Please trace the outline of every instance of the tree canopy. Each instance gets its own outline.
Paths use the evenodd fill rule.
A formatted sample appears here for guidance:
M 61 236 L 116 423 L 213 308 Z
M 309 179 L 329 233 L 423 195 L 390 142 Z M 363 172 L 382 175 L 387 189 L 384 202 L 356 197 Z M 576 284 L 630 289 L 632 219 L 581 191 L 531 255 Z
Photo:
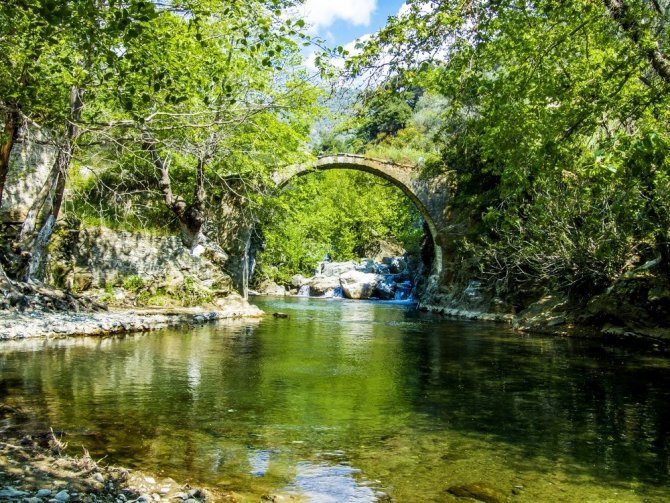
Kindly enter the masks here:
M 496 280 L 500 293 L 511 292 L 523 285 L 540 290 L 550 284 L 575 292 L 596 292 L 636 264 L 660 255 L 665 268 L 670 264 L 669 167 L 666 152 L 670 141 L 668 112 L 670 84 L 664 71 L 668 46 L 668 6 L 662 2 L 632 1 L 572 2 L 497 0 L 439 2 L 411 0 L 406 13 L 393 19 L 347 62 L 353 76 L 374 72 L 421 86 L 446 100 L 441 115 L 442 129 L 432 138 L 442 154 L 437 169 L 455 173 L 459 187 L 456 204 L 473 213 L 479 229 L 456 248 L 470 257 L 482 275 Z

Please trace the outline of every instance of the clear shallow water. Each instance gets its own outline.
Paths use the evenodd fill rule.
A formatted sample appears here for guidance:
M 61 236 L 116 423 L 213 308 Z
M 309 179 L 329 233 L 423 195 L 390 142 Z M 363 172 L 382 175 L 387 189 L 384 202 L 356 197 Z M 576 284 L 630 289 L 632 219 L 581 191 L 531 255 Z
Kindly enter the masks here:
M 84 445 L 95 458 L 107 456 L 106 460 L 236 492 L 246 501 L 258 501 L 263 494 L 293 494 L 314 502 L 368 502 L 390 498 L 399 502 L 458 501 L 445 490 L 452 485 L 482 483 L 517 501 L 632 501 L 670 501 L 670 360 L 587 341 L 520 335 L 495 325 L 450 321 L 419 313 L 402 304 L 296 298 L 256 302 L 268 312 L 284 311 L 290 318 L 234 323 L 116 338 L 18 342 L 0 345 L 0 402 L 32 412 L 32 429 L 67 431 L 70 446 Z

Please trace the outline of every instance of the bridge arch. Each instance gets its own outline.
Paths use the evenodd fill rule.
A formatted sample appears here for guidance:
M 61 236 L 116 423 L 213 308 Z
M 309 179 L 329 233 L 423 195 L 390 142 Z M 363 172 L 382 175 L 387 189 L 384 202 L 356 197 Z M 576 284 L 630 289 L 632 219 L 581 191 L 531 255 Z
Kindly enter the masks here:
M 428 184 L 420 176 L 420 170 L 415 166 L 398 164 L 385 160 L 350 154 L 338 154 L 319 157 L 313 162 L 290 166 L 272 173 L 272 179 L 278 188 L 283 188 L 291 179 L 319 171 L 338 169 L 344 169 L 361 171 L 377 176 L 390 182 L 401 189 L 406 196 L 413 202 L 423 218 L 429 230 L 434 247 L 433 272 L 438 274 L 442 272 L 443 260 L 443 250 L 439 243 L 438 223 L 441 219 L 441 214 L 435 214 L 434 206 Z

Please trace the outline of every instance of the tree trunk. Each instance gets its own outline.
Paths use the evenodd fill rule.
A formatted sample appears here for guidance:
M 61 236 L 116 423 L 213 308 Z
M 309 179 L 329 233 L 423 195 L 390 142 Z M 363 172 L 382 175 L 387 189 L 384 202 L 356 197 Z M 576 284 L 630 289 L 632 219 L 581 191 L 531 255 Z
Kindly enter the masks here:
M 20 115 L 18 111 L 12 110 L 5 113 L 4 132 L 0 146 L 0 206 L 2 203 L 4 189 L 9 168 L 9 161 L 12 149 L 17 138 L 20 128 Z
M 204 184 L 204 168 L 206 161 L 204 157 L 199 160 L 196 170 L 196 180 L 193 203 L 189 204 L 180 196 L 175 196 L 172 190 L 169 168 L 157 151 L 155 141 L 146 131 L 142 147 L 150 154 L 153 163 L 159 175 L 159 185 L 165 203 L 178 219 L 181 227 L 181 237 L 183 244 L 193 252 L 198 245 L 206 241 L 203 231 L 203 227 L 205 219 L 204 212 L 205 189 Z
M 183 238 L 188 242 L 187 246 L 194 252 L 195 247 L 206 242 L 206 237 L 204 236 L 203 227 L 205 222 L 204 205 L 205 196 L 204 175 L 204 170 L 206 159 L 202 156 L 198 161 L 196 169 L 196 181 L 194 191 L 193 203 L 188 206 L 185 212 L 183 222 L 182 220 L 183 229 L 182 234 L 186 234 Z
M 55 162 L 43 187 L 34 202 L 22 226 L 17 248 L 25 258 L 24 262 L 17 272 L 17 277 L 25 281 L 43 278 L 46 258 L 46 251 L 52 235 L 63 203 L 66 180 L 74 152 L 75 144 L 79 132 L 77 125 L 81 117 L 83 106 L 83 90 L 73 85 L 70 95 L 70 117 L 65 126 L 65 135 L 59 148 Z

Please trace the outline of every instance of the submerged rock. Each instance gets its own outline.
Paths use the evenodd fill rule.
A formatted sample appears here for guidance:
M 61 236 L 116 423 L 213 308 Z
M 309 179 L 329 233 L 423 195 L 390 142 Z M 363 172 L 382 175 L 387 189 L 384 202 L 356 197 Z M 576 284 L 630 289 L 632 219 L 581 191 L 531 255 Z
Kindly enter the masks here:
M 501 492 L 494 488 L 483 483 L 474 483 L 468 484 L 448 487 L 447 492 L 460 498 L 468 498 L 486 503 L 505 503 L 509 501 L 509 498 Z
M 55 499 L 59 501 L 60 502 L 66 502 L 70 499 L 70 495 L 67 490 L 62 490 L 55 495 Z
M 8 499 L 21 498 L 26 496 L 30 493 L 23 491 L 17 490 L 13 487 L 9 486 L 2 489 L 0 489 L 0 499 Z

